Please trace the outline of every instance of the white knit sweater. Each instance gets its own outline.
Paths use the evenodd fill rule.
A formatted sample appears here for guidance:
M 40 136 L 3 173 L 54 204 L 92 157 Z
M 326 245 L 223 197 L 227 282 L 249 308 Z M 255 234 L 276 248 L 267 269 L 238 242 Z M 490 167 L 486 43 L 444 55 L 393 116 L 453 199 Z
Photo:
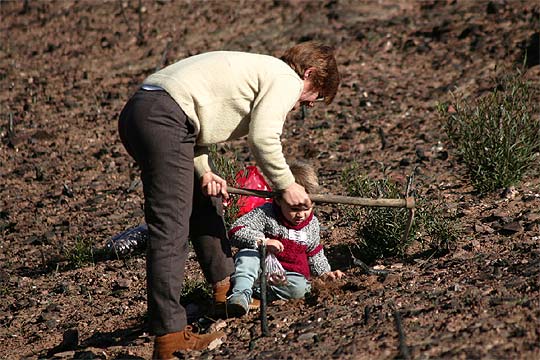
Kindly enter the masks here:
M 280 240 L 284 245 L 284 250 L 276 256 L 286 270 L 302 273 L 308 278 L 312 276 L 319 276 L 331 270 L 330 266 L 320 243 L 319 228 L 319 222 L 315 216 L 310 217 L 303 223 L 298 226 L 293 226 L 286 223 L 279 209 L 275 204 L 267 203 L 253 210 L 239 218 L 232 226 L 229 235 L 232 245 L 241 248 L 257 248 L 257 240 L 267 238 Z
M 292 110 L 299 98 L 303 89 L 303 81 L 288 64 L 272 56 L 239 52 L 217 51 L 193 56 L 168 66 L 145 79 L 144 84 L 160 86 L 168 92 L 184 111 L 198 132 L 196 143 L 195 168 L 199 176 L 210 170 L 208 162 L 208 145 L 239 138 L 246 135 L 252 152 L 260 168 L 272 183 L 276 190 L 285 189 L 295 181 L 285 161 L 282 151 L 280 136 L 288 112 Z

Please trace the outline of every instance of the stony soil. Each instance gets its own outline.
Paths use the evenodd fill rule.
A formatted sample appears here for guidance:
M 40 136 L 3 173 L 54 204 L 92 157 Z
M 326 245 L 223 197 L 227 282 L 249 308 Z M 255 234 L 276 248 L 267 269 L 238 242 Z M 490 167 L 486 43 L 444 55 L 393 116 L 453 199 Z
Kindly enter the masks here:
M 329 107 L 312 109 L 305 118 L 291 113 L 282 139 L 287 156 L 306 158 L 316 164 L 327 193 L 344 194 L 339 176 L 344 167 L 356 161 L 371 177 L 381 178 L 381 162 L 391 177 L 401 182 L 417 168 L 415 185 L 420 192 L 442 200 L 462 226 L 457 245 L 444 256 L 426 255 L 417 244 L 406 257 L 382 259 L 372 263 L 391 271 L 387 277 L 368 275 L 353 263 L 349 249 L 355 249 L 355 223 L 345 221 L 340 207 L 322 206 L 317 210 L 324 227 L 323 240 L 333 267 L 347 273 L 345 280 L 316 285 L 313 294 L 304 301 L 274 304 L 268 310 L 270 335 L 262 338 L 258 314 L 217 323 L 228 333 L 228 341 L 215 349 L 199 353 L 178 354 L 181 358 L 266 359 L 319 359 L 462 358 L 532 359 L 540 357 L 540 184 L 538 176 L 530 175 L 514 188 L 481 197 L 473 192 L 464 170 L 444 136 L 435 106 L 456 91 L 475 98 L 492 89 L 494 76 L 521 63 L 528 48 L 527 75 L 539 89 L 538 43 L 540 6 L 534 1 L 366 1 L 344 0 L 312 1 L 197 1 L 142 0 L 143 10 L 139 20 L 138 1 L 82 1 L 0 1 L 0 133 L 0 358 L 58 358 L 145 359 L 151 356 L 152 340 L 145 326 L 145 275 L 143 254 L 120 260 L 98 259 L 79 267 L 66 255 L 77 243 L 102 247 L 112 235 L 143 222 L 141 188 L 137 184 L 137 169 L 120 144 L 115 123 L 122 106 L 145 76 L 177 59 L 209 50 L 224 49 L 276 54 L 299 41 L 314 39 L 335 45 L 343 80 L 337 100 Z M 190 281 L 203 279 L 193 255 L 188 263 Z M 244 140 L 232 144 L 244 161 L 251 162 Z

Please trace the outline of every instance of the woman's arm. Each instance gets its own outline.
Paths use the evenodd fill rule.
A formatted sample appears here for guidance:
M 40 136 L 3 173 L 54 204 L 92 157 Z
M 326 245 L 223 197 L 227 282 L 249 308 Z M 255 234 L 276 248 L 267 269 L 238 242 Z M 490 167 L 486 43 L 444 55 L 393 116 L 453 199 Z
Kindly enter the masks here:
M 294 183 L 294 178 L 285 160 L 282 150 L 281 137 L 287 114 L 292 110 L 302 91 L 302 80 L 296 76 L 286 74 L 261 80 L 260 89 L 251 111 L 251 117 L 248 136 L 248 142 L 252 153 L 258 165 L 266 176 L 272 183 L 274 190 L 284 190 Z

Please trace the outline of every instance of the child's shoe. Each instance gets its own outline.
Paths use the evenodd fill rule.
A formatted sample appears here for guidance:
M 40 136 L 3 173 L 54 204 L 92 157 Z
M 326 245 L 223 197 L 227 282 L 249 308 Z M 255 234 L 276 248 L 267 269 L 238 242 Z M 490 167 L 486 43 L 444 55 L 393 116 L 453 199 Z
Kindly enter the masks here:
M 227 306 L 226 308 L 228 317 L 239 317 L 243 316 L 248 313 L 249 309 L 249 300 L 247 295 L 243 292 L 238 292 L 231 295 L 227 300 Z
M 210 344 L 213 341 L 221 338 L 223 342 L 226 337 L 225 332 L 219 331 L 208 334 L 202 334 L 192 333 L 192 326 L 187 326 L 184 330 L 156 337 L 154 343 L 154 349 L 152 359 L 175 359 L 174 352 L 184 350 L 196 350 L 200 351 L 206 349 Z

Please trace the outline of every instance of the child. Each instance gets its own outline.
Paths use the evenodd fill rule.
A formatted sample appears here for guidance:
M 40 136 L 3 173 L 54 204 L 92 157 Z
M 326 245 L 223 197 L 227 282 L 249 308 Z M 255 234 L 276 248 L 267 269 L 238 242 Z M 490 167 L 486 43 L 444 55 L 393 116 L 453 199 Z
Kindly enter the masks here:
M 232 244 L 240 249 L 235 258 L 235 271 L 231 278 L 233 287 L 227 301 L 227 311 L 229 316 L 243 316 L 248 312 L 252 298 L 254 285 L 259 276 L 260 268 L 260 257 L 257 245 L 265 241 L 268 253 L 274 254 L 286 272 L 286 284 L 281 285 L 269 284 L 268 291 L 268 300 L 303 298 L 310 289 L 309 280 L 311 276 L 324 276 L 334 279 L 343 277 L 343 273 L 339 270 L 332 272 L 320 241 L 319 232 L 319 222 L 313 214 L 313 206 L 291 207 L 280 198 L 276 196 L 273 203 L 268 203 L 256 208 L 243 216 L 236 221 L 229 232 L 229 236 Z M 318 187 L 317 175 L 312 167 L 305 163 L 296 161 L 289 165 L 296 182 L 304 187 L 307 193 L 314 193 Z

